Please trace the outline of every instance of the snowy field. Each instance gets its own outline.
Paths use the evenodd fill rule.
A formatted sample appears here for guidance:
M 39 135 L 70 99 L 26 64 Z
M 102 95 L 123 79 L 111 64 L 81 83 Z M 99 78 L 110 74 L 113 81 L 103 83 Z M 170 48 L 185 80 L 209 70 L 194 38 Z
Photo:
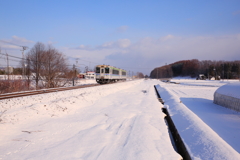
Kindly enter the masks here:
M 169 137 L 168 128 L 164 120 L 164 113 L 160 110 L 163 106 L 167 108 L 189 152 L 192 159 L 229 159 L 234 160 L 240 159 L 240 113 L 228 109 L 217 105 L 213 103 L 213 94 L 219 87 L 227 83 L 240 83 L 229 81 L 201 81 L 181 79 L 171 80 L 181 84 L 164 83 L 157 80 L 139 80 L 87 88 L 23 97 L 0 101 L 0 159 L 53 159 L 112 160 L 127 160 L 147 160 L 145 159 L 154 160 L 156 159 L 177 160 L 182 158 L 173 148 Z M 156 85 L 159 92 L 165 102 L 164 106 L 158 101 L 153 85 Z M 89 82 L 85 81 L 80 84 L 86 84 Z
M 156 81 L 147 81 L 140 80 L 134 81 L 68 91 L 12 99 L 0 101 L 1 111 L 1 122 L 0 129 L 1 133 L 0 142 L 0 159 L 20 159 L 38 159 L 97 159 L 108 160 L 117 159 L 138 159 L 142 160 L 149 159 L 178 159 L 182 158 L 174 151 L 170 141 L 167 127 L 164 121 L 164 115 L 161 111 L 161 106 L 156 97 L 153 85 L 156 84 Z

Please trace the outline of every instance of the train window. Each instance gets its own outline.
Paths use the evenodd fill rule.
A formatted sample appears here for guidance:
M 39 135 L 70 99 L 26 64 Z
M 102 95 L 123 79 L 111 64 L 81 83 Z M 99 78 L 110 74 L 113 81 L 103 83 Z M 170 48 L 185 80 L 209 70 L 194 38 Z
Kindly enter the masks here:
M 113 74 L 115 74 L 119 75 L 119 71 L 117 70 L 113 70 Z
M 96 73 L 100 73 L 100 68 L 98 67 L 96 67 Z
M 104 69 L 102 67 L 101 72 L 102 73 L 104 73 Z
M 109 68 L 105 68 L 105 73 L 109 73 Z
M 126 75 L 126 71 L 125 73 L 123 70 L 122 75 Z

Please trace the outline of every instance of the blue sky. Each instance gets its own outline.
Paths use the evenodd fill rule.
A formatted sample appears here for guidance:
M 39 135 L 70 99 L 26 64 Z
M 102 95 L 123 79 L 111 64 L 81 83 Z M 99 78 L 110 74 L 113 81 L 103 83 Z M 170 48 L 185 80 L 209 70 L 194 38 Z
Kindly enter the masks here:
M 0 0 L 0 41 L 0 45 L 2 52 L 6 52 L 11 55 L 21 55 L 20 49 L 16 46 L 4 43 L 4 41 L 19 45 L 25 45 L 30 48 L 37 42 L 41 42 L 47 44 L 51 44 L 70 58 L 69 63 L 73 64 L 77 58 L 80 64 L 89 65 L 91 69 L 95 64 L 108 64 L 136 72 L 138 71 L 147 74 L 155 67 L 181 60 L 188 59 L 211 60 L 240 60 L 240 0 L 170 0 L 166 1 L 162 0 L 123 0 L 119 1 L 111 0 L 86 0 L 88 1 L 79 0 Z

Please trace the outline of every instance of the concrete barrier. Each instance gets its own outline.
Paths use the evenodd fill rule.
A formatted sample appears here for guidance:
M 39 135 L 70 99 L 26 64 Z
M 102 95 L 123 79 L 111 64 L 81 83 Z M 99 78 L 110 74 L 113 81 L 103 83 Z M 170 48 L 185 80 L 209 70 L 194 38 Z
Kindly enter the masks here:
M 191 158 L 185 145 L 184 144 L 184 143 L 175 126 L 172 120 L 170 115 L 169 114 L 167 109 L 166 108 L 162 108 L 162 110 L 166 115 L 167 116 L 163 119 L 165 119 L 169 128 L 169 134 L 172 136 L 174 143 L 173 145 L 177 152 L 182 156 L 183 160 L 191 160 Z M 154 85 L 155 90 L 159 101 L 163 104 L 164 104 L 164 103 L 156 87 L 156 85 Z
M 235 83 L 237 84 L 228 84 L 221 87 L 215 91 L 214 96 L 214 103 L 225 107 L 236 111 L 240 112 L 240 83 Z
M 228 108 L 236 111 L 240 112 L 240 99 L 232 97 L 225 95 L 215 92 L 214 95 L 214 103 Z

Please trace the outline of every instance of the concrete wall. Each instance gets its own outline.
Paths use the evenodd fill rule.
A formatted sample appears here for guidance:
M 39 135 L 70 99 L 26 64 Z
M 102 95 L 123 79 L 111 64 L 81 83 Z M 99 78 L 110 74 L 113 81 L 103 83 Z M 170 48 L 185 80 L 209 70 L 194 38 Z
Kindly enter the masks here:
M 224 95 L 217 92 L 215 92 L 214 95 L 214 103 L 228 108 L 236 111 L 240 112 L 240 100 L 239 98 L 235 98 L 230 96 Z

